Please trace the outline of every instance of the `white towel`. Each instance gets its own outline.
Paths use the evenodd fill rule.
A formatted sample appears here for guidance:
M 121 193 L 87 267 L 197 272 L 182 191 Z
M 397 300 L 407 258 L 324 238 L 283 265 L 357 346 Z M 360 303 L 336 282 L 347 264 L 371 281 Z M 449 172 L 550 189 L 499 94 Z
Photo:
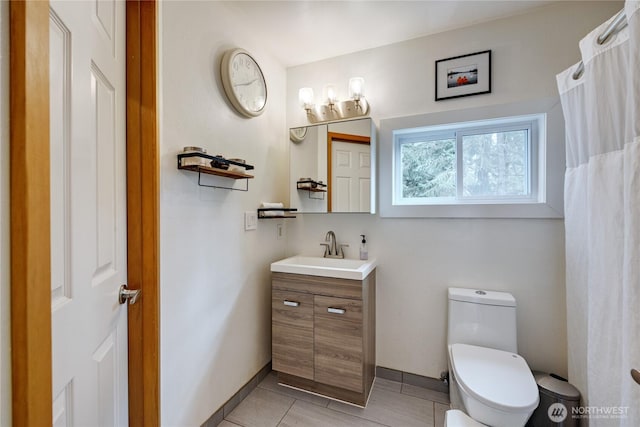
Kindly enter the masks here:
M 262 202 L 261 207 L 262 208 L 284 208 L 284 204 L 281 202 Z
M 284 208 L 284 204 L 280 202 L 262 202 L 261 204 L 261 208 L 266 209 L 280 209 Z M 284 216 L 284 211 L 282 210 L 267 210 L 269 211 L 264 211 L 262 212 L 263 216 L 267 217 L 271 217 Z

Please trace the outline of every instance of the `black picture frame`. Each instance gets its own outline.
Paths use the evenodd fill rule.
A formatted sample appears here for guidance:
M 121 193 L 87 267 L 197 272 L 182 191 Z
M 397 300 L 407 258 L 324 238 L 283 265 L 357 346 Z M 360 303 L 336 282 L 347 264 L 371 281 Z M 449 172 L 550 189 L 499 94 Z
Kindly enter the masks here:
M 435 101 L 438 101 L 482 94 L 491 93 L 491 50 L 482 51 L 443 59 L 435 61 Z

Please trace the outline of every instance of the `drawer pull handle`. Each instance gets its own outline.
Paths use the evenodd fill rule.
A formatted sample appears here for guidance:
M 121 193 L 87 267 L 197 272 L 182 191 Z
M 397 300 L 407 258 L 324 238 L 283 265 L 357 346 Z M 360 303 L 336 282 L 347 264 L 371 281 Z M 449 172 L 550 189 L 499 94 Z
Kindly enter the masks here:
M 327 308 L 327 310 L 328 313 L 339 314 L 345 314 L 346 310 L 344 309 L 334 308 L 331 307 Z
M 284 305 L 287 306 L 293 307 L 297 307 L 301 304 L 298 302 L 294 301 L 284 300 Z

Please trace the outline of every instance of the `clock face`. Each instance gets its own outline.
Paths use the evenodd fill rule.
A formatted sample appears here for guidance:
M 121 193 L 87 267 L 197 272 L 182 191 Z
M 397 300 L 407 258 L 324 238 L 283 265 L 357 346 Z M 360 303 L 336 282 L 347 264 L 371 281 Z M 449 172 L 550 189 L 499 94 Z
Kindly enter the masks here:
M 223 60 L 222 70 L 223 85 L 228 96 L 231 102 L 238 111 L 244 115 L 250 117 L 256 116 L 262 113 L 266 104 L 267 94 L 266 82 L 259 66 L 253 58 L 246 52 L 240 49 L 229 51 Z

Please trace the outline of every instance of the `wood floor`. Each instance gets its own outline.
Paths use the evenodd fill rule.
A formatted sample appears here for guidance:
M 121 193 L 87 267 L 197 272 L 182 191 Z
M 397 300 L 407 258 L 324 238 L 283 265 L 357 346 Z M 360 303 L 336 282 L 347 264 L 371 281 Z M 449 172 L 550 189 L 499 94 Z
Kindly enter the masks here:
M 382 426 L 395 427 L 429 426 L 440 427 L 444 426 L 444 413 L 449 407 L 449 395 L 427 389 L 378 378 L 375 383 L 366 409 L 360 408 L 278 385 L 276 375 L 272 372 L 218 425 L 222 427 L 287 427 L 291 426 L 306 427 L 378 427 Z

